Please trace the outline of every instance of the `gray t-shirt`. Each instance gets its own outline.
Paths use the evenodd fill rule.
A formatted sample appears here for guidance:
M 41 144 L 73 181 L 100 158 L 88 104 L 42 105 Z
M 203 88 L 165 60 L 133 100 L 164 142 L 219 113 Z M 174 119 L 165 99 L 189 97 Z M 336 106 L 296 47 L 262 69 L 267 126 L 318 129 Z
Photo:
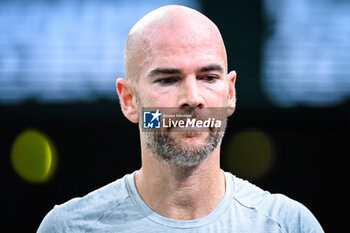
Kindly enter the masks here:
M 177 220 L 169 219 L 159 215 L 150 209 L 138 194 L 134 180 L 134 172 L 103 187 L 81 198 L 75 198 L 61 205 L 55 206 L 46 216 L 38 229 L 38 233 L 71 232 L 126 232 L 130 233 L 147 232 L 157 233 L 178 232 L 213 232 L 217 233 L 232 232 L 242 233 L 277 232 L 291 232 L 295 233 L 304 232 L 323 232 L 322 228 L 311 212 L 301 204 L 281 194 L 271 194 L 242 179 L 236 177 L 225 171 L 226 183 L 226 192 L 224 197 L 215 209 L 208 216 L 194 220 Z

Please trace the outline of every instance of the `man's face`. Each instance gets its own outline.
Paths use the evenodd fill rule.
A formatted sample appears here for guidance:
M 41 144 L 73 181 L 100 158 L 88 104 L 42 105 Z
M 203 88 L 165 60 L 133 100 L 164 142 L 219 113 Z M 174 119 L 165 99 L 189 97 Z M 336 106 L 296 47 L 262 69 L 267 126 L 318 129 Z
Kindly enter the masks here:
M 179 41 L 178 34 L 175 38 L 170 35 L 163 34 L 163 38 L 153 42 L 147 51 L 147 55 L 141 64 L 140 77 L 135 87 L 137 94 L 139 114 L 141 116 L 142 107 L 170 108 L 178 109 L 178 113 L 189 112 L 200 115 L 205 108 L 216 107 L 226 108 L 228 104 L 230 84 L 230 80 L 227 76 L 227 70 L 224 52 L 220 45 L 199 39 L 187 38 L 184 34 L 184 39 Z M 187 132 L 176 132 L 175 128 L 171 128 L 161 132 L 143 132 L 143 137 L 148 147 L 161 157 L 171 163 L 181 167 L 186 167 L 196 165 L 202 161 L 218 146 L 223 136 L 223 132 L 213 132 L 209 129 L 204 132 L 198 132 L 194 129 L 191 129 Z M 226 118 L 223 126 L 226 127 Z

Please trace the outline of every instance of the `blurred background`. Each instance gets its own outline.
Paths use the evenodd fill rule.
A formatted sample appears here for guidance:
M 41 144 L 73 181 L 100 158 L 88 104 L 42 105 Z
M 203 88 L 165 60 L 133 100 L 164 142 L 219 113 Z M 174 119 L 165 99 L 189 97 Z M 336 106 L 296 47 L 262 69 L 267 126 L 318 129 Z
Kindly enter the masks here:
M 123 117 L 115 90 L 115 79 L 124 76 L 124 44 L 129 29 L 147 12 L 166 4 L 181 4 L 197 9 L 213 20 L 221 31 L 227 48 L 230 70 L 236 70 L 238 74 L 236 85 L 238 102 L 236 112 L 230 119 L 222 147 L 222 168 L 273 193 L 282 193 L 306 205 L 318 219 L 326 232 L 344 232 L 346 220 L 341 210 L 345 204 L 347 158 L 350 154 L 349 144 L 350 94 L 350 0 L 253 0 L 237 1 L 191 0 L 187 1 L 175 0 L 150 1 L 142 0 L 0 0 L 0 140 L 1 172 L 5 218 L 0 227 L 1 232 L 35 232 L 44 216 L 55 205 L 86 194 L 141 167 L 138 128 Z

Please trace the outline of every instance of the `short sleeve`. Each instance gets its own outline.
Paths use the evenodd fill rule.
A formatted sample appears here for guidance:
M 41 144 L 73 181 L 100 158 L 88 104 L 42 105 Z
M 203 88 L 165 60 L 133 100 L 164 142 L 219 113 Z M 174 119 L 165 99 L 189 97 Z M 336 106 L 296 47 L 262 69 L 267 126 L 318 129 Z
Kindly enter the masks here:
M 302 204 L 285 196 L 280 194 L 276 194 L 275 197 L 278 201 L 280 207 L 278 220 L 283 229 L 287 232 L 304 233 L 324 233 L 324 232 L 321 226 L 314 215 L 313 215 L 309 209 Z
M 310 210 L 305 207 L 306 206 L 301 205 L 300 209 L 301 221 L 300 223 L 302 230 L 303 233 L 324 233 L 324 231 L 314 215 L 312 214 Z
M 59 210 L 56 205 L 44 218 L 39 227 L 37 231 L 37 233 L 55 233 L 68 232 L 66 228 L 65 230 L 65 224 L 63 224 L 62 219 L 63 216 L 59 216 Z

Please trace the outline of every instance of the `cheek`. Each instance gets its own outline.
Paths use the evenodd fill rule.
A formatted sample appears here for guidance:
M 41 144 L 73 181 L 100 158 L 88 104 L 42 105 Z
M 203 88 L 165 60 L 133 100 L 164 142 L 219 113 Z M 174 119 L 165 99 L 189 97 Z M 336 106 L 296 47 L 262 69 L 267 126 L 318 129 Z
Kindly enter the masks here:
M 206 101 L 209 106 L 222 106 L 226 104 L 228 99 L 229 93 L 229 89 L 227 84 L 225 83 L 227 82 L 221 82 L 216 85 L 211 86 L 210 88 L 206 88 L 203 93 L 203 95 Z
M 172 90 L 164 88 L 161 90 L 154 85 L 144 84 L 140 83 L 140 85 L 138 89 L 140 94 L 139 96 L 142 107 L 167 107 L 171 106 L 172 102 L 175 101 L 176 97 L 174 94 L 175 92 Z
M 154 106 L 161 107 L 169 107 L 176 106 L 176 102 L 177 98 L 176 91 L 169 90 L 167 91 L 155 92 L 155 93 L 151 95 L 151 100 L 153 104 L 154 102 Z

